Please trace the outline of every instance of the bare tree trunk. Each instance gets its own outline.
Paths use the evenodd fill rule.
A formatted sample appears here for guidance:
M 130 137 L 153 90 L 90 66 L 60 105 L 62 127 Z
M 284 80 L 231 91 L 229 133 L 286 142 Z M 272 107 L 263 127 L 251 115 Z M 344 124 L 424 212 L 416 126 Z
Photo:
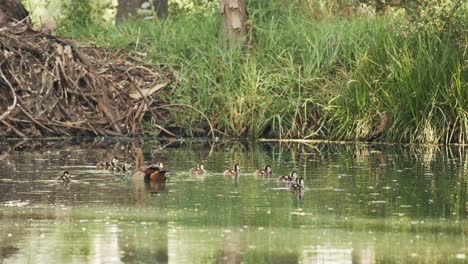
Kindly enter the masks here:
M 168 13 L 168 0 L 153 0 L 153 3 L 154 9 L 158 17 L 161 18 L 167 17 Z
M 28 13 L 22 4 L 19 0 L 0 0 L 0 25 L 2 25 L 8 22 L 15 21 L 21 21 L 30 15 Z M 29 22 L 29 19 L 26 21 Z
M 223 17 L 223 24 L 222 28 L 223 34 L 224 39 L 231 45 L 240 45 L 244 39 L 246 35 L 247 31 L 246 21 L 247 19 L 247 15 L 244 0 L 220 0 L 220 12 Z
M 143 0 L 118 0 L 118 5 L 116 17 L 116 22 L 118 23 L 123 21 L 130 17 L 136 17 L 138 8 L 140 8 L 141 4 L 142 4 Z
M 142 5 L 146 2 L 148 4 L 150 0 L 118 0 L 118 5 L 116 19 L 117 23 L 121 22 L 130 17 L 137 17 L 137 11 L 142 8 Z M 166 17 L 168 13 L 168 0 L 151 0 L 156 15 L 160 18 Z

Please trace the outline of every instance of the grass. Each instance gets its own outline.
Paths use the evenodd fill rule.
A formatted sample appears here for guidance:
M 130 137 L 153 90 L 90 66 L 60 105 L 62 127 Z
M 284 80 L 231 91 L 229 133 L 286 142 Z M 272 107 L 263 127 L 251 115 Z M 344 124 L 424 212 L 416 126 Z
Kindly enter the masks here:
M 431 32 L 408 33 L 404 31 L 405 20 L 399 18 L 377 17 L 357 18 L 353 20 L 325 19 L 318 21 L 301 15 L 293 16 L 287 14 L 267 17 L 253 11 L 250 17 L 251 29 L 244 49 L 226 49 L 219 38 L 220 18 L 214 15 L 171 18 L 163 21 L 133 21 L 111 28 L 89 27 L 86 33 L 75 30 L 64 33 L 69 36 L 76 36 L 109 48 L 126 46 L 130 49 L 148 53 L 148 58 L 152 63 L 165 65 L 179 74 L 181 78 L 174 95 L 164 99 L 171 103 L 188 104 L 204 113 L 216 129 L 228 136 L 243 137 L 303 138 L 345 140 L 365 140 L 374 137 L 381 141 L 421 143 L 468 143 L 468 88 L 466 84 L 466 68 L 463 48 L 454 41 L 455 37 L 449 34 L 441 36 Z M 177 125 L 195 130 L 210 130 L 207 123 L 197 111 L 173 111 L 173 120 Z

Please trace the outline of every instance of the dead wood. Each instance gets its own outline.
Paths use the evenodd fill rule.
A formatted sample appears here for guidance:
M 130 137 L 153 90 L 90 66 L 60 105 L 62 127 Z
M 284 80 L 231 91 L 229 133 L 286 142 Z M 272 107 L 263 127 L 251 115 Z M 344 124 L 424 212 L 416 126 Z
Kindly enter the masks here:
M 1 26 L 8 23 L 9 22 L 14 22 L 27 20 L 29 14 L 21 3 L 20 0 L 0 0 L 0 26 Z
M 131 62 L 130 55 L 121 50 L 111 52 L 101 48 L 78 48 L 71 41 L 34 30 L 26 23 L 10 23 L 0 28 L 0 136 L 27 137 L 77 135 L 97 135 L 104 136 L 137 135 L 143 132 L 139 124 L 147 112 L 159 105 L 165 104 L 160 98 L 161 93 L 172 93 L 166 87 L 173 82 L 171 74 L 161 68 L 138 65 Z M 160 130 L 165 129 L 153 122 L 154 126 Z M 149 113 L 148 117 L 155 116 Z

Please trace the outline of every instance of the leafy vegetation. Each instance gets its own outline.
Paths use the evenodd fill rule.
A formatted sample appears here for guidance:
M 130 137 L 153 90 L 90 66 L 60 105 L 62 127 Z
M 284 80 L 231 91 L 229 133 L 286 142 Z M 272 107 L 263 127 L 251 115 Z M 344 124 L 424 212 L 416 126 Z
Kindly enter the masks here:
M 372 9 L 360 6 L 351 10 L 337 7 L 334 2 L 302 1 L 302 5 L 285 3 L 281 1 L 250 1 L 248 6 L 250 31 L 244 50 L 226 49 L 219 39 L 220 20 L 217 10 L 176 15 L 162 21 L 129 21 L 117 27 L 87 26 L 86 33 L 66 27 L 62 30 L 70 36 L 88 37 L 90 41 L 111 48 L 128 47 L 132 50 L 147 54 L 147 61 L 169 67 L 180 76 L 175 96 L 165 98 L 168 102 L 187 104 L 205 113 L 215 129 L 229 136 L 245 137 L 312 138 L 342 140 L 372 140 L 423 143 L 468 143 L 468 88 L 466 84 L 466 30 L 463 23 L 466 19 L 466 5 L 460 5 L 460 1 L 427 1 L 417 7 L 407 6 L 384 15 L 371 15 Z M 207 129 L 208 125 L 198 112 L 174 111 L 172 122 L 181 127 L 192 129 L 191 133 Z

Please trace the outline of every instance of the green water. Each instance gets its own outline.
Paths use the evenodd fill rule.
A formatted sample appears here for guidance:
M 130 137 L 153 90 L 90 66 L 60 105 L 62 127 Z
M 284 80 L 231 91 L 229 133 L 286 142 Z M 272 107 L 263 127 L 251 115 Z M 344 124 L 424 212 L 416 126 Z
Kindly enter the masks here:
M 467 204 L 468 150 L 462 147 L 410 147 L 383 145 L 349 144 L 298 144 L 219 142 L 212 144 L 194 141 L 156 141 L 116 142 L 102 140 L 98 141 L 51 141 L 5 142 L 0 145 L 0 263 L 277 263 L 466 263 L 468 252 L 466 237 L 468 231 Z M 97 170 L 94 165 L 100 160 L 114 156 L 124 159 L 132 159 L 128 151 L 129 145 L 142 146 L 147 163 L 161 161 L 170 172 L 168 183 L 147 185 L 133 182 L 127 177 Z M 294 169 L 304 178 L 307 189 L 301 194 L 291 192 L 274 180 Z M 251 173 L 268 163 L 272 165 L 274 178 L 257 178 Z M 237 179 L 224 176 L 222 172 L 234 163 L 240 162 L 241 176 Z M 62 170 L 67 170 L 74 176 L 70 184 L 58 184 L 54 179 Z M 188 171 L 202 160 L 208 172 L 205 176 L 191 176 Z

